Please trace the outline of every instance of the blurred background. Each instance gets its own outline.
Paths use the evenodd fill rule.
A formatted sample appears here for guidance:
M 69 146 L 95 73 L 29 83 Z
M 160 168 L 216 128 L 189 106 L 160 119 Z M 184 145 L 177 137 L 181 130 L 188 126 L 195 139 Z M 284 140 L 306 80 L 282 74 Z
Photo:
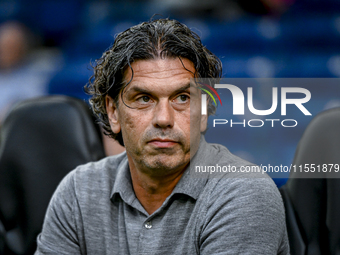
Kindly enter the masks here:
M 336 0 L 170 0 L 161 1 L 151 0 L 146 1 L 128 0 L 123 1 L 89 0 L 0 0 L 0 122 L 14 103 L 27 98 L 51 94 L 62 94 L 88 100 L 83 88 L 92 74 L 91 64 L 114 42 L 115 35 L 134 25 L 152 18 L 168 18 L 178 19 L 192 29 L 201 37 L 203 44 L 220 58 L 223 64 L 223 76 L 237 78 L 339 78 L 340 71 L 340 1 Z M 257 130 L 254 134 L 247 129 L 232 133 L 226 129 L 219 142 L 225 145 L 233 152 L 257 164 L 288 165 L 292 162 L 298 141 L 311 118 L 308 118 L 291 131 L 273 134 L 269 137 L 266 129 Z M 327 91 L 321 85 L 316 93 L 312 93 L 313 107 L 313 115 L 332 107 L 340 106 L 340 95 L 335 90 Z M 288 177 L 288 173 L 274 180 L 280 187 Z M 264 95 L 259 90 L 256 96 L 259 102 Z

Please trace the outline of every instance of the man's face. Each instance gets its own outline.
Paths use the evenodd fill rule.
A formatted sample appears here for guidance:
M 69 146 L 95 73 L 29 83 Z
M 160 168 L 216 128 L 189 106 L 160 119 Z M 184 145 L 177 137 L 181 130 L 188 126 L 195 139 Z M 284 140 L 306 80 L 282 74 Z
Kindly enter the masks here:
M 194 77 L 195 70 L 192 62 L 187 59 L 178 59 L 166 58 L 162 59 L 142 60 L 132 63 L 133 75 L 132 81 L 124 90 L 117 107 L 111 97 L 107 96 L 106 105 L 111 127 L 114 133 L 122 132 L 123 139 L 129 161 L 131 167 L 158 177 L 184 170 L 190 161 L 190 138 L 197 143 L 191 153 L 195 154 L 200 137 L 200 133 L 205 130 L 207 121 L 206 116 L 202 117 L 200 113 L 200 95 L 197 89 L 190 88 L 190 79 Z M 129 67 L 125 73 L 125 81 L 129 82 L 132 75 L 131 69 Z M 192 109 L 190 116 L 190 105 Z

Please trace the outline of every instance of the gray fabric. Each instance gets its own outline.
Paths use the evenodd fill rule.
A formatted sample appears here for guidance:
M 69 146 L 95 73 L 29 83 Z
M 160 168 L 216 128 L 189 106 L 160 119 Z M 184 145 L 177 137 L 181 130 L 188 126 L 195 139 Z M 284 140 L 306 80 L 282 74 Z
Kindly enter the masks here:
M 48 208 L 42 232 L 38 238 L 38 248 L 36 254 L 158 254 L 166 255 L 179 254 L 289 254 L 284 211 L 281 197 L 273 181 L 268 177 L 255 178 L 257 174 L 248 175 L 242 174 L 235 178 L 194 178 L 186 171 L 171 194 L 157 211 L 149 216 L 136 197 L 132 188 L 126 153 L 117 156 L 109 157 L 98 162 L 80 166 L 68 175 L 59 186 L 52 199 Z M 239 166 L 249 164 L 233 155 L 223 146 L 208 144 L 202 139 L 199 150 L 190 164 L 224 163 Z

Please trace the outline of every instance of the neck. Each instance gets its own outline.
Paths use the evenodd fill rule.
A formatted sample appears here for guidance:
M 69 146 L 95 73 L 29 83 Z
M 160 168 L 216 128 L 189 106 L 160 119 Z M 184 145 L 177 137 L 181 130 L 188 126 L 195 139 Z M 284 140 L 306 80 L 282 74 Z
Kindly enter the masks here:
M 184 171 L 173 173 L 175 174 L 164 176 L 151 176 L 147 174 L 137 170 L 136 168 L 130 166 L 130 169 L 133 187 L 136 196 L 149 215 L 156 211 L 163 203 L 167 197 L 171 194 L 176 185 L 182 176 Z

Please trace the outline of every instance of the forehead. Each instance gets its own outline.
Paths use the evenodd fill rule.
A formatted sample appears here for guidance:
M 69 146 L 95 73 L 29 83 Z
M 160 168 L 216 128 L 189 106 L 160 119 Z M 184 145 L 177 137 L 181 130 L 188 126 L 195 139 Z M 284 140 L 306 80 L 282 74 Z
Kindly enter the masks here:
M 189 59 L 169 58 L 162 59 L 156 58 L 158 59 L 143 60 L 139 60 L 131 64 L 133 71 L 133 78 L 129 86 L 133 87 L 138 86 L 146 87 L 150 89 L 158 89 L 156 88 L 167 89 L 175 88 L 178 86 L 182 86 L 187 84 L 190 82 L 190 78 L 194 78 L 195 69 L 193 64 Z M 125 75 L 125 82 L 127 83 L 131 80 L 132 72 L 130 68 L 127 68 Z

